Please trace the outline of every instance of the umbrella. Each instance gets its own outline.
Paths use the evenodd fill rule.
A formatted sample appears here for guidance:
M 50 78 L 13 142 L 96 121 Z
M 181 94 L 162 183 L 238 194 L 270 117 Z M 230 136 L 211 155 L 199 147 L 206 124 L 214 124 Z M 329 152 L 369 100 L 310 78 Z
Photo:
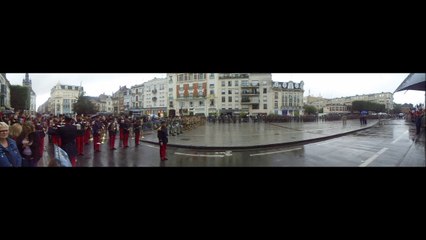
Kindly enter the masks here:
M 394 92 L 394 93 L 399 91 L 410 90 L 426 91 L 426 86 L 425 73 L 410 73 L 404 80 L 400 85 Z
M 63 167 L 72 167 L 72 165 L 69 158 L 68 154 L 61 148 L 55 144 L 54 145 L 54 159 L 55 159 L 58 166 Z

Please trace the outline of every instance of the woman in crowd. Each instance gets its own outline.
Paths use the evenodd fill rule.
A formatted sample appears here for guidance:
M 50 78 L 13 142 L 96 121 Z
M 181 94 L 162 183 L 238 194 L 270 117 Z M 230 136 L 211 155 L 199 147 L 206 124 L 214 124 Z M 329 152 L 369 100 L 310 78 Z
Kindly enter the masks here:
M 0 122 L 0 167 L 21 167 L 22 165 L 22 158 L 17 147 L 16 142 L 12 139 L 8 137 L 9 135 L 9 125 L 4 122 Z

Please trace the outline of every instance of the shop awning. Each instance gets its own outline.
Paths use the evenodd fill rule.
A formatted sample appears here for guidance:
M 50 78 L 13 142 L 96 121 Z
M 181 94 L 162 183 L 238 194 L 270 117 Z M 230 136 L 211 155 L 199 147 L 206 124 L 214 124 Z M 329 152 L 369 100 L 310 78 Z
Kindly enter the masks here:
M 425 79 L 426 73 L 410 73 L 404 80 L 400 85 L 394 92 L 394 93 L 399 91 L 410 90 L 426 91 L 426 81 Z

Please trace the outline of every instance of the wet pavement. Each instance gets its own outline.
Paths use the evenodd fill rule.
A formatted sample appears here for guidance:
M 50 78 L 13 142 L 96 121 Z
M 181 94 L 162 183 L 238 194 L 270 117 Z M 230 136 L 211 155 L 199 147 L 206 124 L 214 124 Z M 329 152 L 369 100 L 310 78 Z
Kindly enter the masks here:
M 109 150 L 106 141 L 101 146 L 101 152 L 93 152 L 93 142 L 85 146 L 84 156 L 78 156 L 77 166 L 84 167 L 202 167 L 279 166 L 287 167 L 296 166 L 347 166 L 351 167 L 388 166 L 425 166 L 425 134 L 416 135 L 414 125 L 401 120 L 389 120 L 382 123 L 370 121 L 367 126 L 360 126 L 358 121 L 348 121 L 345 127 L 340 121 L 330 122 L 308 123 L 282 123 L 278 124 L 252 123 L 220 124 L 206 123 L 206 125 L 178 136 L 170 136 L 167 152 L 168 161 L 160 161 L 158 144 L 155 132 L 145 132 L 145 137 L 139 146 L 135 146 L 133 138 L 128 148 L 119 147 L 119 140 L 116 139 L 116 150 Z M 47 145 L 46 153 L 38 166 L 46 166 L 51 158 L 51 145 Z
M 282 123 L 234 123 L 207 123 L 192 130 L 177 136 L 169 136 L 169 146 L 187 148 L 225 149 L 251 148 L 277 146 L 282 145 L 303 143 L 307 141 L 319 141 L 338 136 L 369 128 L 379 123 L 377 120 L 370 120 L 367 125 L 360 126 L 359 120 L 348 120 L 345 125 L 340 121 L 305 122 L 305 123 L 300 122 Z M 142 141 L 150 143 L 158 143 L 157 134 L 153 132 L 147 133 Z

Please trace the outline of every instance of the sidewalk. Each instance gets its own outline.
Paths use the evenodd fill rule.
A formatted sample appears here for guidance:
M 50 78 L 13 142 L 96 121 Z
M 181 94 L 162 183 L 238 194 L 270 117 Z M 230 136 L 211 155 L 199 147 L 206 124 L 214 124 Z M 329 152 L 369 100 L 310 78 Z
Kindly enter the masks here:
M 343 135 L 372 127 L 380 122 L 377 120 L 369 120 L 367 125 L 361 126 L 359 120 L 347 120 L 346 126 L 340 121 L 314 122 L 301 123 L 297 122 L 289 123 L 230 123 L 212 123 L 206 122 L 204 125 L 190 131 L 186 131 L 178 136 L 169 136 L 168 146 L 187 148 L 224 149 L 254 148 L 297 144 L 307 142 L 319 141 Z M 140 141 L 157 144 L 158 142 L 157 135 L 155 131 L 144 133 L 144 138 Z

